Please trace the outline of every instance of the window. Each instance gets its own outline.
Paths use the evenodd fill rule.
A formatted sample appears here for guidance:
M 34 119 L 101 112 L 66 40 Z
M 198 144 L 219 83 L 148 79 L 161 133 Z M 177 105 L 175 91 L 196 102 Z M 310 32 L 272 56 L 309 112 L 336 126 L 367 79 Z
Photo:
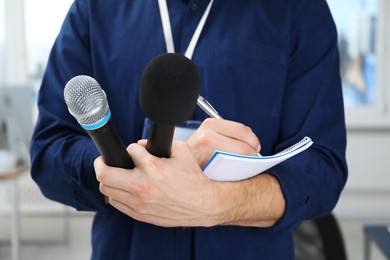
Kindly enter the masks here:
M 369 105 L 375 103 L 377 90 L 375 82 L 376 62 L 376 42 L 378 9 L 378 3 L 376 0 L 364 1 L 345 1 L 329 0 L 334 18 L 338 27 L 341 64 L 341 73 L 343 81 L 343 89 L 346 106 L 361 105 Z
M 74 0 L 25 0 L 25 24 L 26 38 L 27 60 L 27 67 L 28 79 L 34 87 L 38 88 L 45 68 L 49 53 L 57 35 L 61 29 L 61 25 L 69 8 L 73 1 Z
M 386 25 L 390 22 L 386 16 L 386 10 L 390 12 L 389 1 L 383 0 L 327 0 L 337 27 L 339 39 L 341 73 L 343 84 L 343 90 L 346 113 L 347 126 L 352 127 L 390 127 L 390 118 L 388 107 L 390 101 L 389 88 L 386 72 L 384 71 L 386 59 L 389 55 L 386 51 L 387 40 L 390 36 L 390 31 L 385 29 Z

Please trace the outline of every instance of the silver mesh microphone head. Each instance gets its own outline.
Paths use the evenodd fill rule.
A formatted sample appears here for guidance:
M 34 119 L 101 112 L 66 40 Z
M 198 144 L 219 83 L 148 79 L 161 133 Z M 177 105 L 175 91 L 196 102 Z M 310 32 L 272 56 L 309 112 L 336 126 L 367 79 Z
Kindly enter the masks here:
M 106 117 L 109 112 L 109 107 L 105 93 L 96 80 L 91 77 L 83 75 L 72 78 L 66 85 L 64 91 L 64 97 L 69 111 L 76 119 L 81 125 L 92 125 L 97 123 Z

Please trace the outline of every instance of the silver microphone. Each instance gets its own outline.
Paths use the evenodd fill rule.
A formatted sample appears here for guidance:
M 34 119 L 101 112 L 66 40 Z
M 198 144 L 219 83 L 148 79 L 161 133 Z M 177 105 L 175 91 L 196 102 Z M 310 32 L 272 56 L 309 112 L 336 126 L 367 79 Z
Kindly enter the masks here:
M 82 127 L 86 129 L 90 129 L 110 115 L 110 111 L 106 95 L 105 93 L 96 80 L 89 76 L 82 75 L 72 78 L 66 85 L 64 91 L 64 95 L 65 101 L 68 107 L 69 112 L 73 115 Z
M 86 131 L 94 142 L 101 155 L 106 164 L 110 166 L 119 167 L 129 169 L 134 168 L 134 165 L 111 119 L 111 113 L 105 93 L 96 80 L 91 77 L 82 75 L 72 78 L 66 85 L 64 91 L 64 98 L 70 113 Z

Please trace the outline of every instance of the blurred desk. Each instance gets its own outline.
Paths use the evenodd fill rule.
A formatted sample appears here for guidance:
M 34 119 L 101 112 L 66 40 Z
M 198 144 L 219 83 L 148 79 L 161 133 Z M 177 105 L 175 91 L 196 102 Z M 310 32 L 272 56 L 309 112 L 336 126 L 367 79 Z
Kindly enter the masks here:
M 14 169 L 4 172 L 0 172 L 0 182 L 10 182 L 13 184 L 12 209 L 12 213 L 11 217 L 12 225 L 11 243 L 12 251 L 12 260 L 19 260 L 20 239 L 19 238 L 20 231 L 19 200 L 19 191 L 18 180 L 17 182 L 18 177 L 29 169 L 29 166 L 25 165 L 23 166 L 19 166 Z
M 390 259 L 390 227 L 389 225 L 381 224 L 368 224 L 363 227 L 364 231 L 364 254 L 365 260 L 369 260 L 370 258 L 370 242 L 373 241 L 380 249 L 386 257 L 386 258 Z
M 0 181 L 9 180 L 14 180 L 21 174 L 29 169 L 29 166 L 25 165 L 26 166 L 19 166 L 14 169 L 13 169 L 9 171 L 4 172 L 0 172 Z

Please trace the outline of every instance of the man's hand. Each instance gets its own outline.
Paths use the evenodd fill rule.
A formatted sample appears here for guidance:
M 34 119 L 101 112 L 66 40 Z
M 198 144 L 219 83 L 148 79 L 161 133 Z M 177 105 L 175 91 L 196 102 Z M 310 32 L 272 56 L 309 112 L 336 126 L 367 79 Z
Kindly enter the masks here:
M 257 155 L 260 151 L 261 148 L 260 141 L 250 128 L 240 123 L 226 120 L 211 118 L 207 118 L 201 125 L 190 137 L 187 141 L 201 168 L 207 162 L 213 153 L 217 150 L 245 155 Z
M 211 226 L 217 224 L 219 215 L 216 211 L 217 205 L 212 205 L 215 201 L 213 183 L 203 174 L 188 145 L 184 142 L 174 142 L 173 145 L 171 158 L 158 158 L 148 153 L 144 146 L 144 141 L 139 144 L 132 144 L 127 148 L 136 166 L 134 170 L 128 170 L 106 166 L 101 157 L 95 160 L 95 169 L 97 178 L 100 183 L 100 191 L 109 198 L 109 203 L 119 210 L 135 219 L 161 226 Z

